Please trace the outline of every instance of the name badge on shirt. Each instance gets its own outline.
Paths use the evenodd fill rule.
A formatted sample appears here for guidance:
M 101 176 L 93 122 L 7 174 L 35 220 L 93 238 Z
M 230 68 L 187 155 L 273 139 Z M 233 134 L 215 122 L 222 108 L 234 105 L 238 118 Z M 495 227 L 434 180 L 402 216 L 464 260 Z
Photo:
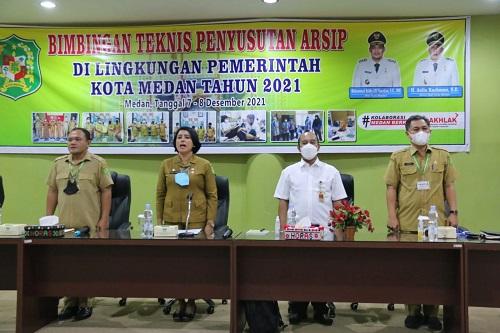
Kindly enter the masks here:
M 417 190 L 429 190 L 430 188 L 430 182 L 428 181 L 418 181 L 417 184 Z

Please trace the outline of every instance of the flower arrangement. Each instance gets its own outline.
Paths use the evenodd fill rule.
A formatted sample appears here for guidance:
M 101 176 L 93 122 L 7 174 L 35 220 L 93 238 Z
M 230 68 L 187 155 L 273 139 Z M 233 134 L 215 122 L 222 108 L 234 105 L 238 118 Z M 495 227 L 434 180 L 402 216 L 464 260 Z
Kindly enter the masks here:
M 356 230 L 365 227 L 372 233 L 374 229 L 368 210 L 363 210 L 359 207 L 351 204 L 348 200 L 342 200 L 341 205 L 337 205 L 334 210 L 330 211 L 331 222 L 333 228 L 338 229 L 344 230 L 348 227 L 355 227 Z

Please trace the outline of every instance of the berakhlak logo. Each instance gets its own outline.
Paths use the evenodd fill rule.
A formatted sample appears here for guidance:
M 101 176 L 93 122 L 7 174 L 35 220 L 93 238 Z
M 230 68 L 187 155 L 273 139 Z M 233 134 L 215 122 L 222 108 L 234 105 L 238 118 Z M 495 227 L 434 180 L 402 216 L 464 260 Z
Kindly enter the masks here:
M 0 40 L 0 55 L 1 59 L 0 86 L 0 94 L 15 100 L 33 93 L 39 89 L 41 85 L 41 73 L 39 63 L 40 48 L 34 40 L 27 40 L 12 34 L 9 38 Z

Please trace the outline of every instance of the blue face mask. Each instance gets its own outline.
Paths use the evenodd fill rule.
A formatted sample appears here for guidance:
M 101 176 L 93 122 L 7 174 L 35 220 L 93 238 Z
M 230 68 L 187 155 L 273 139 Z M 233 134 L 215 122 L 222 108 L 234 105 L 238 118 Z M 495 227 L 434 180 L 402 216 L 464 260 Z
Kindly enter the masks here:
M 187 173 L 183 172 L 180 172 L 175 175 L 175 182 L 180 186 L 188 186 L 189 184 L 189 176 Z

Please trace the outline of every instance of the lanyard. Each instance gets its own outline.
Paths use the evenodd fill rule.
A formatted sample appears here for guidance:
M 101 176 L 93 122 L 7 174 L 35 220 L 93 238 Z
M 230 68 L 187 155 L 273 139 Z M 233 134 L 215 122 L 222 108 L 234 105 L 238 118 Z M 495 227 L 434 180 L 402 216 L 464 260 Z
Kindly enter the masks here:
M 423 169 L 421 168 L 419 163 L 417 159 L 416 159 L 414 155 L 412 157 L 414 161 L 416 164 L 417 170 L 423 175 L 425 172 L 428 166 L 428 164 L 430 157 L 428 153 L 426 153 L 426 156 L 424 165 Z
M 81 169 L 85 163 L 85 161 L 82 161 L 77 169 L 75 167 L 73 164 L 69 163 L 69 177 L 72 182 L 74 182 L 77 180 Z

